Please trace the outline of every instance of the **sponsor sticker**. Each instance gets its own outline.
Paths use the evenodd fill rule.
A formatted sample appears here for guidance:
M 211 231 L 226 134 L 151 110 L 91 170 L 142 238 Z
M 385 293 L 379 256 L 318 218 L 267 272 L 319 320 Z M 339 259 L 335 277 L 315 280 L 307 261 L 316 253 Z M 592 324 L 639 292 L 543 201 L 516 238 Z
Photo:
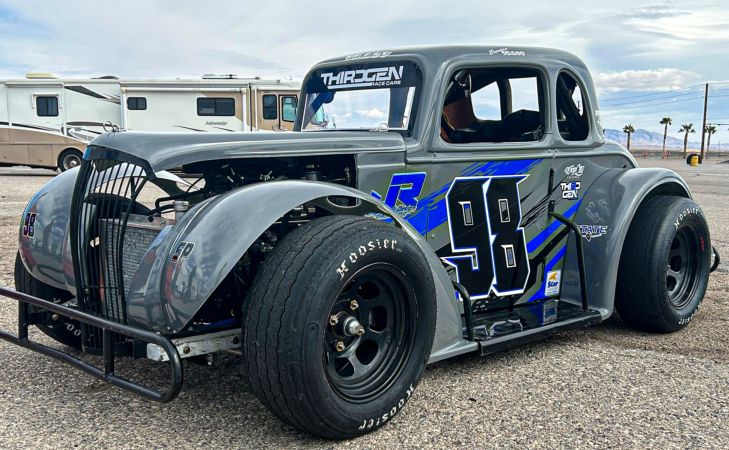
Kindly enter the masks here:
M 384 198 L 381 194 L 374 190 L 371 191 L 371 195 L 392 208 L 398 214 L 404 218 L 416 211 L 418 206 L 419 198 L 422 192 L 427 175 L 425 172 L 414 172 L 412 173 L 397 173 L 393 174 L 388 189 Z
M 359 53 L 355 54 L 346 56 L 344 60 L 356 60 L 369 59 L 384 58 L 391 55 L 393 51 L 375 51 L 371 52 Z
M 526 56 L 526 52 L 525 51 L 517 50 L 510 50 L 506 47 L 495 49 L 490 49 L 489 51 L 489 55 L 494 56 L 492 55 L 497 55 L 499 54 L 505 56 Z
M 581 187 L 581 182 L 577 181 L 572 181 L 568 182 L 562 182 L 560 185 L 562 192 L 562 198 L 565 199 L 574 200 L 578 198 L 578 193 Z
M 577 178 L 581 177 L 584 172 L 585 167 L 581 164 L 576 164 L 568 166 L 567 166 L 564 171 L 565 175 L 570 178 Z
M 561 284 L 561 270 L 556 270 L 547 272 L 545 287 L 545 296 L 550 297 L 554 297 L 559 296 Z
M 387 66 L 371 68 L 347 70 L 336 72 L 325 72 L 320 74 L 322 81 L 328 89 L 333 90 L 340 89 L 370 87 L 381 87 L 396 86 L 402 84 L 404 66 Z
M 604 225 L 578 225 L 579 228 L 582 235 L 588 242 L 595 238 L 601 237 L 607 234 L 608 226 Z
M 557 308 L 558 302 L 555 300 L 552 300 L 544 302 L 543 311 L 542 324 L 547 324 L 555 322 L 557 318 Z

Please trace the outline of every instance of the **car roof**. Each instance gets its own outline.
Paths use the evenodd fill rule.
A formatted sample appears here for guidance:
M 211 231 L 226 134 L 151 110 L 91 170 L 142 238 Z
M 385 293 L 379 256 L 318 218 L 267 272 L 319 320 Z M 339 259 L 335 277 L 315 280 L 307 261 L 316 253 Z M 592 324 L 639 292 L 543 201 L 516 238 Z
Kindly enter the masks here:
M 535 62 L 544 61 L 558 62 L 577 68 L 584 68 L 585 64 L 574 54 L 558 49 L 539 47 L 484 45 L 440 45 L 436 46 L 418 46 L 366 51 L 327 59 L 320 62 L 315 66 L 337 63 L 360 62 L 377 60 L 381 58 L 394 59 L 400 57 L 413 58 L 411 57 L 437 64 L 459 57 L 477 56 L 493 58 L 494 62 L 509 61 Z

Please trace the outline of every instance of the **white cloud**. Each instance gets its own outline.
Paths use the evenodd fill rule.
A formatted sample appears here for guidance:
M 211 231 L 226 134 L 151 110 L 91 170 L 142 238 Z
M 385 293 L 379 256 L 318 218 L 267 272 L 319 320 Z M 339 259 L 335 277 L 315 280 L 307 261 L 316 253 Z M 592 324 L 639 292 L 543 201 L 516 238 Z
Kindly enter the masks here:
M 692 71 L 675 68 L 660 68 L 658 69 L 634 70 L 629 70 L 610 72 L 603 72 L 595 75 L 595 81 L 598 88 L 601 92 L 642 91 L 666 91 L 680 89 L 696 83 L 702 76 Z
M 371 108 L 373 109 L 365 110 L 360 110 L 356 111 L 357 113 L 358 114 L 369 118 L 376 119 L 383 119 L 387 117 L 387 114 L 383 111 L 377 108 Z

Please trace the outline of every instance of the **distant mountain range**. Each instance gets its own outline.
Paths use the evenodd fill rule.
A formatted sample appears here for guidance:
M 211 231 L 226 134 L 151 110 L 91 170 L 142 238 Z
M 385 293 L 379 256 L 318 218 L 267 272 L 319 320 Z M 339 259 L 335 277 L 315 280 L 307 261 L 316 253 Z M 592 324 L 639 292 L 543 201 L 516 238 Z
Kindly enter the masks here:
M 663 133 L 653 132 L 643 129 L 638 129 L 632 134 L 631 141 L 631 147 L 662 147 L 663 143 Z M 626 146 L 627 134 L 618 129 L 605 129 L 605 134 L 606 138 L 620 143 Z M 666 140 L 666 148 L 683 149 L 683 139 L 674 137 L 669 134 Z M 699 142 L 689 141 L 688 145 L 689 149 L 701 147 Z M 714 147 L 714 143 L 712 143 L 712 148 Z

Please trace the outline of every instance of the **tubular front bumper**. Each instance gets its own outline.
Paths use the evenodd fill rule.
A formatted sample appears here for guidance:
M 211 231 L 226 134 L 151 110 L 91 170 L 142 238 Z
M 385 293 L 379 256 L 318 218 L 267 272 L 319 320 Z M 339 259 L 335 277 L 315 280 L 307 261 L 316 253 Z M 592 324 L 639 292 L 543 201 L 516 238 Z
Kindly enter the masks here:
M 18 332 L 16 336 L 10 332 L 0 329 L 0 338 L 7 341 L 59 360 L 76 367 L 97 378 L 151 400 L 164 403 L 175 399 L 182 388 L 183 374 L 180 355 L 171 340 L 155 333 L 115 322 L 4 287 L 0 287 L 0 295 L 19 301 L 18 324 Z M 32 325 L 28 305 L 33 305 L 60 315 L 103 330 L 103 369 L 95 366 L 84 360 L 54 348 L 32 341 L 28 337 L 28 327 Z M 119 376 L 114 373 L 115 354 L 113 343 L 114 333 L 139 341 L 157 345 L 167 354 L 170 373 L 169 387 L 161 392 Z

